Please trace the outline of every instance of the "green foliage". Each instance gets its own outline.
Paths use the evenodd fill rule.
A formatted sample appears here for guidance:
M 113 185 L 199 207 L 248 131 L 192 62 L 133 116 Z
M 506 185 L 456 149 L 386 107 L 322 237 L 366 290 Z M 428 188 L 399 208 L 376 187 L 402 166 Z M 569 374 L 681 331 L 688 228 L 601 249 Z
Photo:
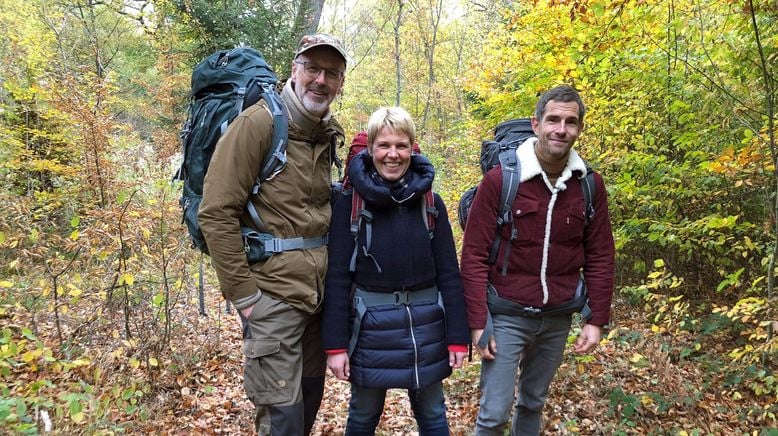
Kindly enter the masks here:
M 72 187 L 77 173 L 71 166 L 79 158 L 73 147 L 73 137 L 71 128 L 72 119 L 49 104 L 45 82 L 49 75 L 47 53 L 55 48 L 52 34 L 43 23 L 34 18 L 38 11 L 33 3 L 6 0 L 0 19 L 4 28 L 15 29 L 14 36 L 3 34 L 3 45 L 8 51 L 5 56 L 13 56 L 21 62 L 13 62 L 4 67 L 0 105 L 0 174 L 6 182 L 6 189 L 18 195 L 31 195 L 36 192 L 46 199 L 42 203 L 40 213 L 46 213 L 45 203 L 50 202 L 56 206 L 65 201 L 62 194 L 69 191 L 68 187 Z
M 31 415 L 40 410 L 68 410 L 70 419 L 77 423 L 83 419 L 81 396 L 74 393 L 63 395 L 59 398 L 52 398 L 50 391 L 54 386 L 44 375 L 66 372 L 76 372 L 91 362 L 84 356 L 73 360 L 56 358 L 52 349 L 44 345 L 29 329 L 13 330 L 6 328 L 0 332 L 0 406 L 0 415 L 5 415 L 0 422 L 9 430 L 24 432 L 35 428 L 35 421 L 39 418 Z M 24 372 L 44 374 L 41 378 L 16 377 Z
M 627 394 L 621 389 L 617 387 L 609 396 L 610 405 L 607 413 L 610 415 L 618 414 L 621 418 L 621 422 L 628 427 L 634 427 L 635 425 L 633 418 L 636 412 L 640 407 L 640 402 L 637 396 L 633 395 Z
M 753 280 L 755 272 L 749 268 L 750 259 L 764 257 L 772 236 L 761 227 L 770 212 L 762 187 L 769 185 L 770 162 L 763 143 L 752 139 L 765 120 L 757 115 L 762 101 L 744 84 L 759 80 L 758 71 L 739 68 L 742 53 L 733 47 L 744 47 L 756 57 L 747 13 L 730 13 L 727 3 L 713 2 L 693 13 L 684 5 L 678 4 L 593 1 L 583 5 L 548 1 L 531 8 L 517 5 L 503 14 L 503 27 L 495 31 L 474 73 L 478 75 L 471 88 L 479 97 L 476 112 L 492 122 L 531 112 L 536 93 L 564 81 L 579 87 L 589 108 L 586 119 L 588 127 L 579 143 L 584 154 L 605 174 L 609 189 L 612 220 L 616 223 L 619 275 L 627 286 L 641 281 L 643 266 L 663 253 L 673 269 L 693 283 L 717 282 L 742 269 L 742 279 Z M 735 68 L 743 81 L 739 85 L 720 74 L 727 68 Z M 762 30 L 774 38 L 775 26 L 765 24 Z M 767 18 L 774 10 L 759 9 L 759 18 Z M 723 286 L 718 292 L 733 292 L 739 286 Z M 704 126 L 696 122 L 703 116 L 708 122 Z
M 733 345 L 736 347 L 731 349 L 728 354 L 731 361 L 728 365 L 729 373 L 739 381 L 732 385 L 740 385 L 750 390 L 757 396 L 778 396 L 778 384 L 775 379 L 775 374 L 769 371 L 769 365 L 764 364 L 778 355 L 778 339 L 774 333 L 770 333 L 770 329 L 775 329 L 775 321 L 765 320 L 770 310 L 766 299 L 750 297 L 739 300 L 732 308 L 726 306 L 713 308 L 712 313 L 722 315 L 724 320 L 729 323 L 728 327 L 734 338 Z M 745 380 L 738 375 L 745 374 Z M 733 390 L 733 395 L 738 394 Z
M 666 269 L 664 261 L 657 259 L 654 263 L 655 270 L 648 275 L 649 282 L 631 290 L 631 295 L 641 297 L 645 302 L 643 309 L 651 323 L 651 332 L 666 336 L 669 346 L 679 346 L 679 358 L 684 359 L 706 355 L 713 343 L 722 343 L 729 359 L 711 370 L 727 374 L 728 385 L 732 386 L 730 393 L 734 398 L 743 398 L 742 388 L 751 391 L 754 395 L 771 397 L 778 394 L 778 386 L 773 373 L 769 371 L 770 361 L 778 355 L 778 339 L 768 331 L 774 321 L 767 320 L 769 311 L 767 299 L 752 297 L 742 298 L 732 307 L 714 305 L 710 308 L 703 306 L 693 311 L 685 295 L 674 295 L 683 282 Z
M 304 1 L 270 2 L 258 2 L 243 0 L 215 1 L 203 0 L 167 0 L 158 2 L 166 16 L 173 17 L 192 44 L 192 60 L 199 60 L 218 50 L 231 48 L 241 44 L 252 46 L 260 50 L 280 77 L 288 77 L 291 70 L 291 61 L 299 40 L 301 29 L 296 28 L 298 14 L 303 13 L 299 8 L 306 8 L 308 3 Z

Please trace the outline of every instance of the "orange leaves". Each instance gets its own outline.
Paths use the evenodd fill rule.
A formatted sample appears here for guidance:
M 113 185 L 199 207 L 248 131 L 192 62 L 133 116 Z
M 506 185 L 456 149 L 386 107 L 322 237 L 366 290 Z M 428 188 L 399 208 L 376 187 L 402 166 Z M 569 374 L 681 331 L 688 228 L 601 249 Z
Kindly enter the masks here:
M 716 160 L 704 165 L 711 171 L 736 179 L 735 184 L 736 187 L 744 184 L 749 185 L 753 184 L 752 177 L 764 177 L 764 172 L 773 171 L 774 167 L 770 157 L 762 152 L 760 144 L 755 141 L 751 141 L 738 150 L 731 146 L 724 149 Z

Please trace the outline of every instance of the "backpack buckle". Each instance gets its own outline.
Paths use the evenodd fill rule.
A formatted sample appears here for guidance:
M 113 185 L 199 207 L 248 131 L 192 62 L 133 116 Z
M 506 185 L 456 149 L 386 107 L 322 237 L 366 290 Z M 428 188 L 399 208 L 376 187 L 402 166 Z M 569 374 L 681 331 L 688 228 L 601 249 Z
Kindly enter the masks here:
M 393 294 L 395 298 L 394 306 L 405 305 L 410 305 L 411 301 L 410 300 L 410 293 L 407 291 L 394 291 Z

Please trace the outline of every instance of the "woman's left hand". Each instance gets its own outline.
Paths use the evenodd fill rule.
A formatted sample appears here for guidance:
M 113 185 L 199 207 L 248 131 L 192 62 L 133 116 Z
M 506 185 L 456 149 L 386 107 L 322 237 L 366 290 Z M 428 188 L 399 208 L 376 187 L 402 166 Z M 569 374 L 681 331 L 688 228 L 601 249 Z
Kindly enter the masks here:
M 340 380 L 348 381 L 350 375 L 350 371 L 349 358 L 347 352 L 341 352 L 343 353 L 332 354 L 327 356 L 327 365 L 335 377 Z

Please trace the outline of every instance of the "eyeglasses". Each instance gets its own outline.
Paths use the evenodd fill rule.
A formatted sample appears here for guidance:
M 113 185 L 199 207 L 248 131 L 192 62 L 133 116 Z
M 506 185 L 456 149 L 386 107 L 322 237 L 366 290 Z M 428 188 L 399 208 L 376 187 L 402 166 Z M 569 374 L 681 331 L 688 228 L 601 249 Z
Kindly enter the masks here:
M 297 64 L 303 65 L 304 71 L 309 77 L 313 78 L 317 78 L 322 71 L 324 71 L 325 79 L 330 82 L 337 82 L 343 77 L 344 73 L 338 70 L 324 68 L 310 62 L 304 61 L 295 61 L 296 65 Z

